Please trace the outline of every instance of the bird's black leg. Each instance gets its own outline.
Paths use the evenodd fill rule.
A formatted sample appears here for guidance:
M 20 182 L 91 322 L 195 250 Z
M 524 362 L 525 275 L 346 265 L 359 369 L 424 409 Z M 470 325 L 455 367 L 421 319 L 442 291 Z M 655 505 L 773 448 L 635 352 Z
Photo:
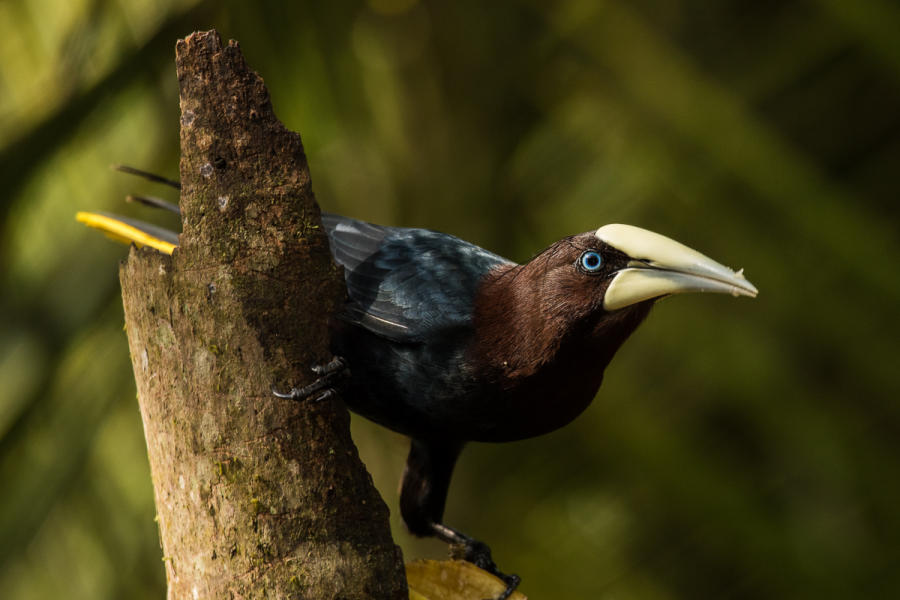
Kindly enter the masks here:
M 345 360 L 339 356 L 335 356 L 330 362 L 324 365 L 313 366 L 311 370 L 319 376 L 317 380 L 306 386 L 299 388 L 292 388 L 288 393 L 281 393 L 273 388 L 272 392 L 276 397 L 289 399 L 297 401 L 302 401 L 312 398 L 312 402 L 320 402 L 335 395 L 338 384 L 349 376 L 349 369 Z
M 518 575 L 502 573 L 492 559 L 490 548 L 484 543 L 474 539 L 442 523 L 443 513 L 453 469 L 463 445 L 458 441 L 430 439 L 426 441 L 413 439 L 402 481 L 400 503 L 402 517 L 410 532 L 418 536 L 434 536 L 451 545 L 451 556 L 468 561 L 498 577 L 506 583 L 506 590 L 495 600 L 506 600 L 518 586 L 520 579 Z

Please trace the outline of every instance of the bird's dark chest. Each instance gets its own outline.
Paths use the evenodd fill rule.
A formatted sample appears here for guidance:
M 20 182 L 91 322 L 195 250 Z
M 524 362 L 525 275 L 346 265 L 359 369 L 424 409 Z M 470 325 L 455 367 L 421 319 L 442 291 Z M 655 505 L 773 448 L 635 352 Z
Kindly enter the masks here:
M 589 406 L 601 385 L 606 362 L 579 351 L 563 351 L 530 369 L 512 368 L 511 361 L 502 361 L 481 372 L 480 377 L 485 383 L 484 387 L 488 396 L 482 400 L 490 414 L 483 421 L 486 426 L 479 432 L 478 441 L 509 441 L 531 437 L 551 432 L 571 422 Z
M 477 366 L 477 378 L 493 399 L 485 401 L 492 413 L 484 420 L 492 426 L 481 433 L 480 441 L 507 441 L 535 436 L 550 432 L 569 423 L 589 406 L 602 383 L 604 371 L 622 344 L 649 312 L 649 303 L 614 315 L 602 314 L 577 320 L 535 318 L 519 312 L 518 326 L 482 326 L 470 352 L 470 363 Z M 502 324 L 496 316 L 492 322 Z

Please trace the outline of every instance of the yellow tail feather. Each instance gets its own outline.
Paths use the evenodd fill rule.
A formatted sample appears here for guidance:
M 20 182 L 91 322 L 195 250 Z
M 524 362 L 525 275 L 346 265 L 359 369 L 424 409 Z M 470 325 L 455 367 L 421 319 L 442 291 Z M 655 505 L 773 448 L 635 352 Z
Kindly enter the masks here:
M 77 212 L 76 220 L 90 227 L 100 230 L 113 240 L 124 243 L 134 243 L 139 247 L 148 246 L 166 254 L 171 255 L 176 245 L 157 238 L 135 227 L 105 215 L 88 212 Z

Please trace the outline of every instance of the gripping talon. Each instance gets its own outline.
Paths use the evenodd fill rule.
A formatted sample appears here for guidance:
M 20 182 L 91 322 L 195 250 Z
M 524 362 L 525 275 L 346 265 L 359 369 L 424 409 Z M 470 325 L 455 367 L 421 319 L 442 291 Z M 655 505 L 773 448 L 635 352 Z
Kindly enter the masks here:
M 506 585 L 506 589 L 496 598 L 487 600 L 507 600 L 517 588 L 521 581 L 520 575 L 512 574 L 506 574 L 500 571 L 492 557 L 490 548 L 482 542 L 457 533 L 459 541 L 451 545 L 451 558 L 460 558 L 467 561 L 501 579 Z
M 335 386 L 338 380 L 350 374 L 346 361 L 341 357 L 337 356 L 325 365 L 316 365 L 311 368 L 312 372 L 319 376 L 317 380 L 306 386 L 299 388 L 293 388 L 287 393 L 278 392 L 273 386 L 271 391 L 276 397 L 298 401 L 309 400 L 316 403 L 329 399 L 336 395 Z

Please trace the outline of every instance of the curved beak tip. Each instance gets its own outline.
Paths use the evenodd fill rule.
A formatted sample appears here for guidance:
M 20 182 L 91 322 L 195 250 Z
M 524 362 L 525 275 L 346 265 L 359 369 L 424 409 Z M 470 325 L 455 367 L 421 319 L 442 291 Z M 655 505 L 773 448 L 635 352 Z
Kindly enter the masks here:
M 734 278 L 732 282 L 734 285 L 731 293 L 733 297 L 745 296 L 752 298 L 756 298 L 758 294 L 758 289 L 745 277 L 743 267 L 733 273 Z

